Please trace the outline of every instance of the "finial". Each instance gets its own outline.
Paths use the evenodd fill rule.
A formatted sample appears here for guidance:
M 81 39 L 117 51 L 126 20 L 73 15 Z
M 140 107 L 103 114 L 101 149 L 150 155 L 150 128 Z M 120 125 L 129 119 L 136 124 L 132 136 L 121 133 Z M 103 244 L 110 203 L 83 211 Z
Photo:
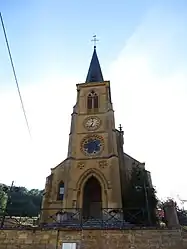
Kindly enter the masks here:
M 123 127 L 122 127 L 120 123 L 119 128 L 119 129 L 121 132 Z
M 94 42 L 94 49 L 96 49 L 96 45 L 97 41 L 99 41 L 96 37 L 96 35 L 94 35 L 92 40 L 90 41 Z

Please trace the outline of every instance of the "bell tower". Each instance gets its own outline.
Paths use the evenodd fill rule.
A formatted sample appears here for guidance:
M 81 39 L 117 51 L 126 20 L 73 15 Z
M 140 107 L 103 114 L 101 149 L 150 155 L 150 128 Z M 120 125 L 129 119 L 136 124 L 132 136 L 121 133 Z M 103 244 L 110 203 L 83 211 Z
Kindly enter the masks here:
M 96 46 L 94 46 L 94 50 L 85 83 L 77 84 L 77 98 L 76 103 L 73 109 L 69 139 L 68 154 L 66 159 L 56 167 L 51 170 L 51 175 L 47 178 L 44 196 L 42 206 L 42 220 L 46 222 L 48 217 L 54 214 L 54 209 L 72 209 L 74 208 L 81 209 L 84 217 L 93 217 L 98 218 L 102 216 L 102 210 L 106 208 L 113 209 L 122 208 L 122 185 L 120 173 L 120 165 L 121 161 L 119 149 L 119 135 L 115 127 L 115 121 L 113 108 L 111 99 L 110 82 L 104 80 L 101 69 L 96 50 Z

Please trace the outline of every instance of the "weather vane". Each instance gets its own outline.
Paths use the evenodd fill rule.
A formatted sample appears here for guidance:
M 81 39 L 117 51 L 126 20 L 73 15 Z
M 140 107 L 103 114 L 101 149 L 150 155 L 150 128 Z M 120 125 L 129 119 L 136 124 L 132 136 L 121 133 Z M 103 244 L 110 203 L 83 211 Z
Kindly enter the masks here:
M 91 40 L 94 44 L 94 48 L 96 48 L 96 44 L 98 40 L 99 41 L 96 37 L 96 35 L 94 35 L 92 40 Z

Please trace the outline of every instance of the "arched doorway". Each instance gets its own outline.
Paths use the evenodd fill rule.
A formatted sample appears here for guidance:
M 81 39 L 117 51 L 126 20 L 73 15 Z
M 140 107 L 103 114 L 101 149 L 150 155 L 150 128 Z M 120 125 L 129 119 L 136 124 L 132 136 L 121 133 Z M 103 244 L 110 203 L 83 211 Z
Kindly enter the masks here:
M 90 218 L 101 218 L 102 212 L 102 193 L 101 186 L 98 180 L 93 176 L 86 181 L 86 182 L 83 189 L 83 218 L 89 219 Z

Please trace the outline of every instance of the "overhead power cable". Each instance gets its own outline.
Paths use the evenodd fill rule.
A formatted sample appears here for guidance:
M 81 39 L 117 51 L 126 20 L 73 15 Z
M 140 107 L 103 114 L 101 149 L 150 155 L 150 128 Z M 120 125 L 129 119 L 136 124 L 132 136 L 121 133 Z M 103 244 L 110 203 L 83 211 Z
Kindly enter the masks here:
M 0 17 L 2 26 L 5 39 L 8 51 L 9 57 L 11 64 L 15 80 L 19 96 L 21 104 L 21 105 L 23 112 L 27 127 L 30 137 L 31 135 L 30 129 L 26 113 L 24 106 L 23 101 L 20 90 L 17 77 L 16 74 L 16 73 L 12 57 L 8 41 L 4 24 L 3 19 L 1 12 L 0 13 Z

